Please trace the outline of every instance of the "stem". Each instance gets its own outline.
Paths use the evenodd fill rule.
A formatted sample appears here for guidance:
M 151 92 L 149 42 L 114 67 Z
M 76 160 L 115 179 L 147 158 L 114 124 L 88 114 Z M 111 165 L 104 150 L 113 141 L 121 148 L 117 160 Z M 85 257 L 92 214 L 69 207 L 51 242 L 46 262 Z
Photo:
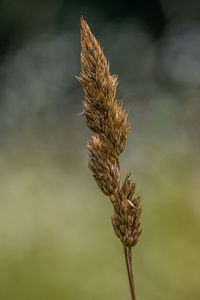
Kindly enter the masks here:
M 130 288 L 132 299 L 132 300 L 136 300 L 135 288 L 134 283 L 132 269 L 132 255 L 131 248 L 130 248 L 126 246 L 124 246 L 124 250 L 126 262 L 128 274 L 129 280 Z

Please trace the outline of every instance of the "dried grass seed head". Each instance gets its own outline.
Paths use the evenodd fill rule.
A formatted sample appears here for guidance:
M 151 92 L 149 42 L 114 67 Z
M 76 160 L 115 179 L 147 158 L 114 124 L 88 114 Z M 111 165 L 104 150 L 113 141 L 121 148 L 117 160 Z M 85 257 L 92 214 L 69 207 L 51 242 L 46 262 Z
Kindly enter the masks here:
M 96 135 L 92 137 L 92 139 L 88 142 L 87 146 L 89 154 L 89 167 L 92 172 L 93 176 L 101 190 L 107 195 L 112 195 L 115 191 L 117 187 L 119 184 L 119 172 L 116 168 L 116 164 L 115 159 L 108 155 L 107 150 L 105 146 L 101 141 L 97 135 Z
M 89 167 L 98 185 L 103 192 L 110 197 L 114 208 L 114 215 L 112 218 L 112 223 L 116 234 L 121 240 L 124 245 L 130 248 L 137 243 L 141 233 L 140 224 L 140 216 L 141 212 L 140 197 L 135 196 L 135 183 L 132 182 L 130 173 L 128 173 L 121 187 L 120 186 L 119 156 L 125 147 L 130 128 L 130 122 L 127 121 L 127 112 L 123 108 L 122 103 L 118 104 L 116 97 L 116 90 L 118 83 L 116 75 L 111 75 L 109 69 L 109 64 L 106 59 L 99 43 L 91 32 L 86 20 L 81 19 L 81 73 L 77 78 L 81 83 L 84 89 L 85 97 L 83 104 L 86 124 L 95 134 L 89 141 L 87 145 L 89 156 Z
M 107 145 L 110 152 L 110 155 L 117 158 L 122 151 L 124 150 L 130 127 L 130 122 L 127 122 L 127 112 L 122 108 L 122 104 L 118 104 L 116 98 L 116 88 L 118 84 L 116 75 L 111 75 L 109 69 L 109 64 L 106 59 L 99 43 L 91 32 L 85 20 L 81 19 L 81 44 L 82 48 L 81 53 L 81 72 L 78 79 L 82 84 L 85 94 L 85 99 L 83 103 L 84 107 L 84 113 L 86 120 L 86 125 L 94 132 L 101 135 L 102 141 Z
M 135 196 L 135 183 L 131 181 L 130 176 L 130 172 L 126 177 L 121 189 L 112 197 L 112 201 L 114 205 L 114 211 L 115 209 L 114 215 L 112 218 L 112 223 L 116 234 L 121 240 L 124 245 L 130 248 L 136 245 L 138 241 L 140 235 L 142 231 L 140 227 L 140 217 L 141 213 L 140 196 Z

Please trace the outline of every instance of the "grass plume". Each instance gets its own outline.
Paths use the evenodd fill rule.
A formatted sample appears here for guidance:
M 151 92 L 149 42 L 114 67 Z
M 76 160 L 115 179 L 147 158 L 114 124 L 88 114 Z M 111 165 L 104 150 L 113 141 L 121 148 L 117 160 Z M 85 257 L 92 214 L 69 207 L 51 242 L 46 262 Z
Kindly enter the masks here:
M 112 217 L 112 225 L 117 236 L 123 243 L 128 273 L 132 299 L 136 299 L 132 270 L 132 256 L 131 248 L 137 244 L 141 232 L 140 223 L 141 206 L 140 201 L 140 196 L 135 196 L 135 190 L 136 184 L 131 179 L 131 174 L 128 172 L 123 182 L 121 183 L 120 165 L 119 156 L 124 151 L 131 125 L 127 118 L 127 111 L 123 108 L 123 104 L 117 102 L 116 94 L 116 90 L 118 83 L 116 75 L 111 75 L 109 65 L 99 43 L 91 32 L 87 23 L 82 17 L 81 22 L 81 71 L 80 76 L 76 78 L 81 82 L 84 91 L 85 97 L 83 102 L 86 125 L 91 129 L 94 134 L 88 142 L 87 147 L 89 155 L 89 167 L 97 184 L 104 194 L 108 196 L 113 204 L 114 214 Z

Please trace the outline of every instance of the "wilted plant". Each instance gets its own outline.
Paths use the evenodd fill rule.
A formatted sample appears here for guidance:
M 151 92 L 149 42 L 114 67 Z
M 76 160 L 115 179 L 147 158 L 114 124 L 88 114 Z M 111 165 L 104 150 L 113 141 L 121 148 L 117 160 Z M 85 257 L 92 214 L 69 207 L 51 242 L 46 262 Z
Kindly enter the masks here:
M 89 167 L 98 185 L 104 194 L 109 196 L 114 208 L 114 214 L 112 217 L 112 222 L 115 233 L 120 239 L 124 247 L 132 299 L 136 299 L 135 291 L 132 272 L 132 256 L 131 247 L 135 246 L 141 233 L 140 224 L 140 217 L 141 211 L 140 196 L 135 196 L 135 191 L 136 183 L 132 182 L 130 173 L 127 174 L 123 183 L 121 185 L 120 174 L 120 165 L 119 156 L 125 148 L 130 128 L 130 122 L 127 121 L 127 113 L 122 104 L 117 102 L 116 94 L 116 90 L 118 83 L 116 75 L 111 75 L 109 69 L 109 64 L 106 59 L 99 43 L 91 32 L 87 22 L 81 18 L 81 71 L 80 76 L 76 78 L 81 82 L 85 94 L 85 98 L 83 103 L 86 125 L 95 133 L 87 144 L 89 155 Z

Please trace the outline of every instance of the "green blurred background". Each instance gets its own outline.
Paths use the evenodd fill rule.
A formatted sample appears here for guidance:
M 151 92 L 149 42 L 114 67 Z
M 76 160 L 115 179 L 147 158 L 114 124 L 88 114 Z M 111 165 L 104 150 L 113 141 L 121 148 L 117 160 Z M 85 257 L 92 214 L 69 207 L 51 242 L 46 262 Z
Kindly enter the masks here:
M 109 201 L 98 189 L 87 167 L 88 159 L 85 144 L 90 135 L 84 123 L 82 108 L 83 93 L 80 85 L 73 76 L 80 72 L 80 15 L 84 16 L 103 47 L 111 66 L 111 72 L 119 75 L 118 99 L 124 101 L 132 126 L 125 152 L 121 156 L 122 175 L 131 170 L 137 185 L 137 193 L 142 195 L 143 212 L 142 217 L 143 234 L 138 245 L 133 251 L 133 267 L 138 300 L 200 300 L 200 294 L 200 76 L 200 1 L 169 1 L 165 0 L 106 2 L 51 0 L 42 1 L 20 0 L 1 0 L 0 5 L 0 194 L 0 300 L 74 300 L 131 299 L 121 243 L 115 236 L 111 224 L 112 207 Z

